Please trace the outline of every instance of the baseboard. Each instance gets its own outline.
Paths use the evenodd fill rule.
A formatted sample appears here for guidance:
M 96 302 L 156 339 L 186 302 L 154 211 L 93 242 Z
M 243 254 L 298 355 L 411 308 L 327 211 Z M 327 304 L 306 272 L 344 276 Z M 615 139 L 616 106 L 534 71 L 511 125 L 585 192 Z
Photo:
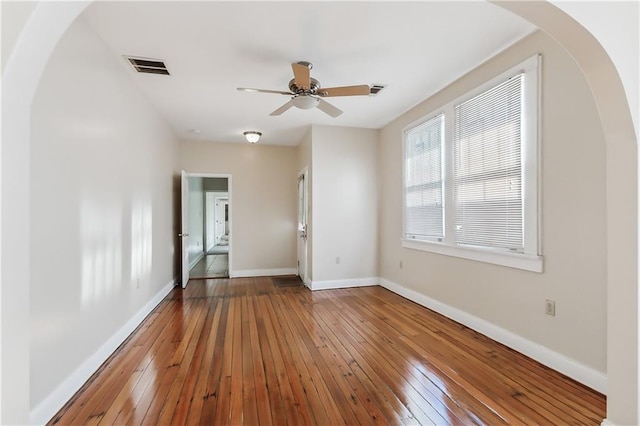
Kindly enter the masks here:
M 611 422 L 606 418 L 602 421 L 601 426 L 615 426 L 614 423 Z
M 230 271 L 230 275 L 232 278 L 249 277 L 272 276 L 293 275 L 297 274 L 297 268 L 280 268 L 278 269 L 267 269 L 245 270 L 238 270 Z
M 174 280 L 166 285 L 122 327 L 113 335 L 91 356 L 86 360 L 47 397 L 32 410 L 29 415 L 29 424 L 35 425 L 46 424 L 83 385 L 112 354 L 169 293 L 175 285 Z
M 389 290 L 421 305 L 437 312 L 493 339 L 581 383 L 606 395 L 607 376 L 605 374 L 534 342 L 461 310 L 450 306 L 396 283 L 380 277 L 380 285 Z
M 378 285 L 379 283 L 379 277 L 368 277 L 366 278 L 334 280 L 310 281 L 309 288 L 314 291 L 319 290 L 336 289 L 345 288 L 360 287 Z
M 205 253 L 203 252 L 202 252 L 192 261 L 191 261 L 188 267 L 190 271 L 200 260 L 202 260 L 204 257 Z

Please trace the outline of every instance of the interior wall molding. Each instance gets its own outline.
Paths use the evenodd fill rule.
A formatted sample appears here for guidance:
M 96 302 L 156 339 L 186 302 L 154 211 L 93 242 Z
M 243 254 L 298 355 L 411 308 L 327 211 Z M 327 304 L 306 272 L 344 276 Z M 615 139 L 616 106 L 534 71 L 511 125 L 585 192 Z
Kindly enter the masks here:
M 368 277 L 366 278 L 347 279 L 339 280 L 334 280 L 310 281 L 309 288 L 313 291 L 319 290 L 334 289 L 346 288 L 359 287 L 374 286 L 379 284 L 379 277 Z
M 278 268 L 276 269 L 265 269 L 243 270 L 236 270 L 230 271 L 230 278 L 251 277 L 269 276 L 292 275 L 297 275 L 297 268 Z

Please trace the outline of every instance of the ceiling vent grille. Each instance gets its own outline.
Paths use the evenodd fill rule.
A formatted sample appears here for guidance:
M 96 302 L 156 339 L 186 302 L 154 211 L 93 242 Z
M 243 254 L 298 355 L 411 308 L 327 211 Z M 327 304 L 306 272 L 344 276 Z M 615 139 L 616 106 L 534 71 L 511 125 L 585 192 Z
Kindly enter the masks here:
M 163 61 L 154 59 L 125 56 L 125 57 L 130 63 L 137 72 L 153 74 L 170 75 L 166 66 Z
M 372 84 L 370 87 L 370 95 L 374 96 L 380 93 L 386 86 L 381 84 Z

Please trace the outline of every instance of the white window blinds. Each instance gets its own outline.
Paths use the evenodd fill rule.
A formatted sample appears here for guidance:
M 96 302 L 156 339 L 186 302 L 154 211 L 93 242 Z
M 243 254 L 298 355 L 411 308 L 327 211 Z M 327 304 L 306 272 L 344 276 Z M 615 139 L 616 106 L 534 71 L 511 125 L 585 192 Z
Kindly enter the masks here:
M 523 89 L 523 74 L 519 74 L 499 85 L 461 104 L 454 106 L 454 168 L 455 238 L 457 244 L 501 248 L 523 252 L 523 203 L 521 150 Z
M 442 154 L 444 139 L 444 113 L 433 118 L 407 131 L 405 135 L 405 158 L 406 162 L 405 175 L 405 234 L 407 238 L 418 239 L 431 239 L 442 240 L 444 233 L 443 206 L 443 185 Z

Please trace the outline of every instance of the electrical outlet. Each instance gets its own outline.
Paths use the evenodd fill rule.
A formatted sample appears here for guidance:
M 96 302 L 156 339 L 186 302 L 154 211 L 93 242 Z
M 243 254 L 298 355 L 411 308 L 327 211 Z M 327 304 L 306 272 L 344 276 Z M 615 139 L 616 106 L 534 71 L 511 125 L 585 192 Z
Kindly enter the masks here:
M 551 316 L 555 316 L 555 301 L 548 299 L 546 299 L 545 302 L 545 312 L 546 314 Z
M 341 257 L 336 257 L 335 262 L 337 263 L 335 264 L 340 264 L 341 259 L 339 258 Z

